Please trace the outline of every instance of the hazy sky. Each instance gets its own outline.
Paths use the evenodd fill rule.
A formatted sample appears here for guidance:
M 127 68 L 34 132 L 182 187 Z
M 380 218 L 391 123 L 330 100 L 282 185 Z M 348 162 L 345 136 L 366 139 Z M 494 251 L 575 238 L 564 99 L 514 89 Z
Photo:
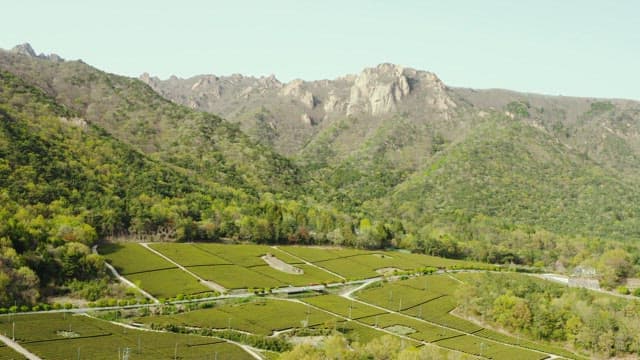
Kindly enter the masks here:
M 275 74 L 280 80 L 332 78 L 383 62 L 390 62 L 434 72 L 448 85 L 482 88 L 502 88 L 550 94 L 640 99 L 640 1 L 634 0 L 541 0 L 531 1 L 509 0 L 462 1 L 394 0 L 321 0 L 234 0 L 230 1 L 64 0 L 57 1 L 7 0 L 1 5 L 0 47 L 9 48 L 18 43 L 30 42 L 37 52 L 56 53 L 67 59 L 80 59 L 105 71 L 133 76 L 146 72 L 165 78 L 172 74 L 183 77 L 204 73 L 262 75 Z

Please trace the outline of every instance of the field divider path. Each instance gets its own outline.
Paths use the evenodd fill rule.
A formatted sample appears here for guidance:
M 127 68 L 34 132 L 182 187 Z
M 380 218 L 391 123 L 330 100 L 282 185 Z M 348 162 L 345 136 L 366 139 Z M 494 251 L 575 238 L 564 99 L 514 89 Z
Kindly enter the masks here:
M 272 298 L 273 300 L 288 301 L 297 303 L 305 305 L 317 310 L 331 315 L 341 319 L 345 321 L 352 321 L 362 326 L 378 331 L 415 343 L 418 343 L 427 346 L 433 346 L 441 348 L 445 348 L 432 342 L 425 341 L 412 338 L 408 336 L 396 333 L 389 330 L 365 323 L 358 320 L 349 318 L 338 313 L 335 313 L 312 304 L 304 302 L 298 299 L 280 298 Z M 444 349 L 462 354 L 469 355 L 461 351 L 454 349 L 446 348 Z
M 309 266 L 314 267 L 328 273 L 341 279 L 346 280 L 346 278 L 334 272 L 310 262 L 305 259 L 295 255 L 282 249 L 277 246 L 271 246 L 271 248 L 275 249 L 284 253 L 292 257 L 301 261 L 305 264 Z
M 228 290 L 221 285 L 214 282 L 206 280 L 189 270 L 187 268 L 171 259 L 160 252 L 150 247 L 148 243 L 138 243 L 144 247 L 148 250 L 168 261 L 176 266 L 181 270 L 185 272 L 199 281 L 199 282 L 207 287 L 220 293 L 224 293 Z
M 136 289 L 138 291 L 144 296 L 152 301 L 157 304 L 159 304 L 159 300 L 153 296 L 149 293 L 137 286 L 137 285 L 121 275 L 119 273 L 112 265 L 105 261 L 105 265 L 109 270 L 112 274 L 114 276 L 121 282 L 132 288 Z M 97 245 L 94 245 L 92 248 L 93 253 L 100 255 L 97 250 Z
M 3 335 L 0 335 L 0 341 L 1 341 L 9 347 L 11 348 L 25 357 L 26 359 L 31 360 L 42 360 L 41 358 L 27 350 L 19 344 L 8 337 Z
M 140 327 L 133 326 L 129 324 L 113 321 L 105 320 L 91 315 L 87 313 L 82 313 L 81 315 L 97 320 L 106 321 L 114 325 L 134 330 L 152 332 L 177 334 L 172 332 L 160 330 L 156 330 L 148 328 Z M 217 337 L 213 336 L 207 336 L 216 339 L 238 346 L 257 360 L 264 360 L 264 358 L 255 351 L 255 349 L 247 345 L 231 340 Z M 43 360 L 38 358 L 37 358 L 37 360 Z M 188 336 L 190 334 L 184 334 Z
M 477 335 L 472 332 L 469 332 L 457 329 L 420 318 L 411 316 L 406 314 L 363 301 L 352 296 L 355 291 L 349 291 L 349 292 L 339 295 L 345 298 L 359 303 L 373 307 L 383 311 L 414 320 L 417 320 L 441 328 L 461 333 L 473 337 L 484 340 L 489 340 L 502 345 L 523 350 L 536 352 L 547 356 L 547 358 L 559 355 L 551 353 L 504 342 L 497 340 L 491 339 Z

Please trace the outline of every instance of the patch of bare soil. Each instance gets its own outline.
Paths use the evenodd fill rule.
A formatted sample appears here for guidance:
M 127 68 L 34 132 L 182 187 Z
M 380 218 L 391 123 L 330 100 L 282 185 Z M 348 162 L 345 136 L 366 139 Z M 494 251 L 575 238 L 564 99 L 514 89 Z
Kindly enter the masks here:
M 304 274 L 304 271 L 301 269 L 291 265 L 281 260 L 269 253 L 268 253 L 261 258 L 271 267 L 279 271 L 284 272 L 289 274 L 300 275 Z
M 386 268 L 382 268 L 376 269 L 376 273 L 380 274 L 381 275 L 393 275 L 396 271 L 400 271 L 402 270 L 397 268 L 391 267 L 384 267 Z

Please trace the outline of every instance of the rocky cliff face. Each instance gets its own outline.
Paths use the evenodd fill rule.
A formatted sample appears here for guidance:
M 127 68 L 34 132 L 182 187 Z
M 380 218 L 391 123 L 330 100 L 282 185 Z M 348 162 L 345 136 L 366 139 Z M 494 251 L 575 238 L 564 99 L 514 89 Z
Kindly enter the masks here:
M 378 120 L 393 117 L 393 113 L 410 111 L 416 118 L 433 117 L 448 119 L 457 105 L 440 79 L 432 73 L 387 63 L 365 69 L 357 75 L 348 75 L 334 80 L 306 81 L 298 79 L 283 84 L 273 76 L 261 77 L 200 75 L 187 79 L 170 78 L 164 81 L 145 73 L 139 78 L 162 95 L 174 101 L 196 109 L 216 113 L 232 121 L 240 122 L 241 128 L 251 134 L 265 119 L 275 137 L 274 146 L 284 153 L 289 154 L 295 153 L 318 132 L 340 119 L 349 118 L 373 119 L 371 126 Z M 260 122 L 256 123 L 256 117 L 261 118 Z

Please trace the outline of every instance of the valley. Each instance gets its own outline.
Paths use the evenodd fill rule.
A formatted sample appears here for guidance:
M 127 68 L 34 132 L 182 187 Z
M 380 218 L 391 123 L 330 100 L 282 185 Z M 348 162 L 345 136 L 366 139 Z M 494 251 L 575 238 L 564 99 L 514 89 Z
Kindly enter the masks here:
M 403 359 L 575 359 L 635 356 L 639 350 L 640 207 L 640 102 L 629 100 L 569 97 L 450 87 L 431 72 L 385 63 L 330 80 L 281 82 L 274 77 L 203 75 L 163 80 L 146 74 L 137 79 L 105 72 L 82 61 L 40 54 L 27 44 L 0 51 L 0 331 L 4 335 L 0 358 L 21 358 L 11 347 L 11 339 L 38 358 L 147 359 L 313 359 L 346 358 Z M 539 273 L 563 279 L 575 289 L 538 278 Z

